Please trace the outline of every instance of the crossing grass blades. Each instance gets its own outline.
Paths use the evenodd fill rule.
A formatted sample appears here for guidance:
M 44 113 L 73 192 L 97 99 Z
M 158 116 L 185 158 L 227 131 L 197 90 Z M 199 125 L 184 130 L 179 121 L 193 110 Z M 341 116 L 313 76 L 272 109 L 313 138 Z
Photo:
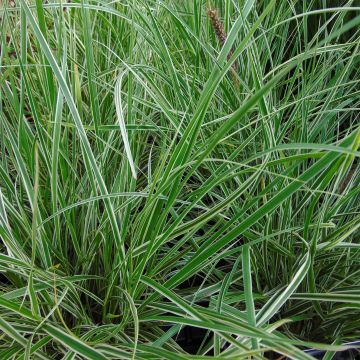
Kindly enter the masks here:
M 360 113 L 360 4 L 356 1 L 120 0 L 0 1 L 0 354 L 1 359 L 272 359 L 314 359 L 312 349 L 328 360 L 345 350 L 354 359 L 360 334 L 360 166 Z

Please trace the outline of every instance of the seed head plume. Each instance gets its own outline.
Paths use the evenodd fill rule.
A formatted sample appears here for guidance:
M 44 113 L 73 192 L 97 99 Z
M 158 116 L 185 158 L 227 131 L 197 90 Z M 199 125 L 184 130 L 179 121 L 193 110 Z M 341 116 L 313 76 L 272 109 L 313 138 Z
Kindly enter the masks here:
M 207 13 L 215 33 L 221 46 L 222 47 L 223 47 L 226 41 L 227 37 L 227 33 L 226 33 L 222 22 L 219 17 L 217 10 L 212 8 L 208 8 Z M 227 59 L 229 60 L 233 54 L 233 48 L 232 48 L 227 55 Z M 237 70 L 237 62 L 235 61 L 232 65 L 232 69 L 233 71 Z M 236 78 L 235 74 L 233 74 L 234 79 Z M 236 83 L 237 81 L 234 80 Z
M 214 30 L 221 46 L 222 47 L 225 43 L 227 36 L 225 32 L 223 24 L 218 15 L 218 14 L 217 10 L 210 8 L 209 8 L 207 12 L 208 15 Z

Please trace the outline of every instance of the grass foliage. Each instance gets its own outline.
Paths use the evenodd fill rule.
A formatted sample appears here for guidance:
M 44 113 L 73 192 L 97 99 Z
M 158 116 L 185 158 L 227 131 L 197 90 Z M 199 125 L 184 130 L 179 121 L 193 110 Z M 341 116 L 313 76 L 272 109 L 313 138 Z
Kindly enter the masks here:
M 280 358 L 311 359 L 302 350 L 306 347 L 327 350 L 327 360 L 346 343 L 360 339 L 360 212 L 359 121 L 360 99 L 360 5 L 357 1 L 153 0 L 48 0 L 0 0 L 0 359 L 204 359 Z M 187 331 L 197 335 L 196 328 L 203 338 L 194 342 L 191 350 L 181 339 Z

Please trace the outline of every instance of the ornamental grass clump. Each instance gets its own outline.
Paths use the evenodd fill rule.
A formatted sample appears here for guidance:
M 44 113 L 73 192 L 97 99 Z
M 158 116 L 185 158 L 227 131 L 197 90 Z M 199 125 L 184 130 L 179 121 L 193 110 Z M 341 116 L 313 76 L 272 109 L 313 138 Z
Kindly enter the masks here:
M 80 1 L 2 0 L 0 6 L 0 359 L 286 359 L 313 359 L 307 348 L 319 350 L 329 360 L 339 351 L 348 350 L 345 357 L 355 359 L 352 342 L 360 340 L 360 249 L 359 84 L 360 8 L 356 1 L 232 1 L 164 0 Z

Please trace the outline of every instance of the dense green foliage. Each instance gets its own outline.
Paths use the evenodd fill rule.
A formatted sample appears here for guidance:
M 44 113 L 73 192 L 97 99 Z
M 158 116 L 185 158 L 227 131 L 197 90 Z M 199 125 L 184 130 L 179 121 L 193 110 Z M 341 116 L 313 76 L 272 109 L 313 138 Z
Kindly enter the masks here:
M 359 151 L 360 69 L 360 7 L 355 1 L 153 0 L 59 0 L 0 0 L 0 359 L 190 359 L 215 358 L 233 359 L 289 356 L 294 359 L 311 359 L 303 350 L 306 346 L 326 350 L 328 360 L 344 344 L 360 338 L 360 182 Z M 199 327 L 204 337 L 188 349 L 181 340 L 185 330 L 194 332 Z

